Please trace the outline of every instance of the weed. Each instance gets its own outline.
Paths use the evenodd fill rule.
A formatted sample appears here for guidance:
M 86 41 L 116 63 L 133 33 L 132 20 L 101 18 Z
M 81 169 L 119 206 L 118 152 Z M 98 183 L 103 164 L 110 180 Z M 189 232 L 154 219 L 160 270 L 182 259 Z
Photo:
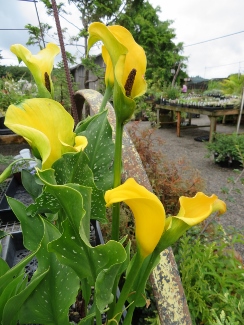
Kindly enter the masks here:
M 232 231 L 232 233 L 226 233 L 220 225 L 216 223 L 212 223 L 209 227 L 202 232 L 202 225 L 189 230 L 187 234 L 182 237 L 174 247 L 175 258 L 178 265 L 181 278 L 192 319 L 193 325 L 204 324 L 206 325 L 233 324 L 241 325 L 244 318 L 244 283 L 243 279 L 244 275 L 244 271 L 242 261 L 239 255 L 237 255 L 234 249 L 234 245 L 239 242 L 244 243 L 244 236 Z

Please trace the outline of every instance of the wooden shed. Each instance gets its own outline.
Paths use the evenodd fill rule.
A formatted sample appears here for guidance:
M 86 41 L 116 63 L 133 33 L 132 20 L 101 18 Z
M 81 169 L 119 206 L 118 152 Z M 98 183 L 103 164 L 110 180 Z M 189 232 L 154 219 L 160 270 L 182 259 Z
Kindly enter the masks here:
M 101 79 L 98 79 L 96 75 L 94 75 L 90 70 L 89 73 L 88 80 L 90 81 L 89 83 L 89 87 L 85 87 L 84 81 L 85 79 L 85 68 L 83 64 L 79 64 L 75 66 L 71 68 L 70 67 L 70 72 L 73 77 L 75 82 L 79 85 L 79 89 L 83 89 L 87 88 L 97 90 L 99 89 L 99 85 L 101 81 Z M 105 69 L 105 65 L 101 54 L 100 54 L 95 57 L 95 63 Z

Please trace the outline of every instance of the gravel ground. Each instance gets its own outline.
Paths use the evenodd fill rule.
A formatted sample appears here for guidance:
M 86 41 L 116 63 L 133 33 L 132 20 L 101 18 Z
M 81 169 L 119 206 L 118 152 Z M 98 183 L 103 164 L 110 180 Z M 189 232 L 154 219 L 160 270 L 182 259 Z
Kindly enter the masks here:
M 220 219 L 221 224 L 226 227 L 231 226 L 236 228 L 238 232 L 242 232 L 244 235 L 244 191 L 243 186 L 239 183 L 237 187 L 241 189 L 241 194 L 235 193 L 235 191 L 231 191 L 231 196 L 234 201 L 232 202 L 228 199 L 227 195 L 222 193 L 221 188 L 226 187 L 231 188 L 231 184 L 227 182 L 229 177 L 237 178 L 238 174 L 229 168 L 223 168 L 216 164 L 214 162 L 212 158 L 207 158 L 206 156 L 208 152 L 203 142 L 194 141 L 194 138 L 200 136 L 208 136 L 209 132 L 209 127 L 202 127 L 181 129 L 181 137 L 176 137 L 176 126 L 169 128 L 161 128 L 156 130 L 155 136 L 162 138 L 164 143 L 160 149 L 170 160 L 177 161 L 183 158 L 188 159 L 192 167 L 197 169 L 204 180 L 206 185 L 204 193 L 208 195 L 215 194 L 227 203 L 227 211 Z M 236 125 L 221 124 L 217 124 L 217 132 L 226 133 L 232 133 L 236 131 Z M 196 118 L 192 119 L 192 125 L 204 125 L 209 124 L 209 120 L 207 116 L 200 115 L 200 118 Z M 244 245 L 238 244 L 236 248 L 244 261 Z M 150 122 L 140 122 L 140 128 L 146 128 L 150 127 Z M 241 125 L 239 133 L 244 133 L 244 125 Z
M 159 148 L 170 160 L 177 161 L 183 158 L 188 159 L 192 167 L 197 169 L 204 180 L 206 185 L 205 192 L 207 195 L 216 194 L 220 198 L 226 201 L 227 205 L 227 212 L 220 218 L 220 222 L 226 227 L 231 226 L 235 227 L 238 231 L 244 233 L 244 193 L 243 186 L 238 184 L 241 191 L 241 195 L 232 190 L 231 195 L 234 200 L 233 202 L 229 201 L 227 195 L 223 194 L 221 190 L 224 187 L 231 188 L 231 184 L 228 184 L 228 178 L 233 176 L 235 180 L 238 176 L 232 169 L 219 167 L 218 165 L 214 164 L 213 159 L 205 157 L 208 152 L 203 142 L 199 142 L 194 140 L 195 137 L 208 135 L 209 129 L 208 127 L 203 127 L 182 129 L 180 138 L 176 136 L 176 126 L 169 128 L 161 128 L 155 131 L 155 136 L 162 138 L 165 143 Z M 4 155 L 17 155 L 21 149 L 28 147 L 28 144 L 13 144 L 9 145 L 0 145 L 0 153 Z M 236 129 L 236 125 L 229 125 L 217 124 L 217 132 L 228 133 L 233 133 Z M 201 118 L 192 119 L 192 125 L 204 125 L 208 124 L 208 117 L 201 115 Z M 237 250 L 241 255 L 244 261 L 244 245 L 237 245 Z M 150 128 L 150 122 L 140 122 L 139 127 L 142 128 Z M 240 129 L 240 133 L 244 133 L 244 125 L 241 125 Z M 4 166 L 0 165 L 0 173 L 4 168 Z

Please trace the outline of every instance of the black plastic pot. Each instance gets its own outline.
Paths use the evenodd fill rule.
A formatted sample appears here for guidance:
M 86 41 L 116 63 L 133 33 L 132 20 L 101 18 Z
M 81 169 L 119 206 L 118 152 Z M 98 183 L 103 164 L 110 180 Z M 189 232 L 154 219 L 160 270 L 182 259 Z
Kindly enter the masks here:
M 8 224 L 12 224 L 16 222 L 18 222 L 18 220 L 8 204 L 6 196 L 12 197 L 20 201 L 26 205 L 28 205 L 33 202 L 32 198 L 31 197 L 26 191 L 22 185 L 18 181 L 14 176 L 12 179 L 4 182 L 5 183 L 0 184 L 0 227 L 2 228 L 6 226 Z
M 5 135 L 14 134 L 14 132 L 5 126 L 4 122 L 5 118 L 4 116 L 2 117 L 0 117 L 0 135 Z
M 238 169 L 242 167 L 242 165 L 240 161 L 236 160 L 229 156 L 226 156 L 224 160 L 218 161 L 218 158 L 219 154 L 217 153 L 215 153 L 214 156 L 215 163 L 219 165 L 220 167 L 227 168 Z
M 13 179 L 9 181 L 5 181 L 5 182 L 1 184 L 0 193 L 0 225 L 5 224 L 9 222 L 13 222 L 17 221 L 17 219 L 13 212 L 8 204 L 6 197 L 7 196 L 13 197 L 17 190 L 18 185 L 17 181 L 13 178 Z

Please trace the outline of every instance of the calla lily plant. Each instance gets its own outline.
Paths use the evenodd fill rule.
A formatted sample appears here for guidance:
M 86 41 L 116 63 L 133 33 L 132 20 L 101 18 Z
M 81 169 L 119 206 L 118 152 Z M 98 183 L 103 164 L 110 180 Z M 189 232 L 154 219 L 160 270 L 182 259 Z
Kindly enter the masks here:
M 122 26 L 105 26 L 104 24 L 95 22 L 89 26 L 88 51 L 98 40 L 103 42 L 102 53 L 106 66 L 105 79 L 106 87 L 105 100 L 100 107 L 103 109 L 113 89 L 113 99 L 116 118 L 116 134 L 115 143 L 114 166 L 114 182 L 113 186 L 116 187 L 121 184 L 121 169 L 122 149 L 123 127 L 126 122 L 131 118 L 136 106 L 134 98 L 142 95 L 146 92 L 147 85 L 144 78 L 147 62 L 145 53 L 142 47 L 136 43 L 130 32 Z M 112 233 L 112 239 L 118 240 L 119 218 L 119 205 L 114 203 L 113 210 Z
M 179 197 L 180 207 L 178 215 L 167 217 L 164 207 L 158 197 L 141 185 L 135 179 L 130 178 L 121 183 L 123 125 L 129 120 L 135 109 L 135 98 L 145 93 L 147 84 L 144 78 L 146 70 L 146 55 L 141 46 L 136 43 L 130 32 L 121 26 L 108 26 L 97 22 L 90 25 L 88 45 L 89 49 L 98 41 L 103 41 L 102 54 L 106 66 L 105 77 L 106 90 L 104 98 L 100 100 L 101 108 L 95 115 L 84 120 L 74 130 L 74 120 L 61 104 L 52 99 L 53 87 L 51 76 L 54 58 L 59 50 L 56 45 L 50 44 L 36 55 L 32 55 L 23 45 L 13 45 L 11 49 L 27 66 L 34 76 L 41 98 L 28 99 L 17 105 L 10 105 L 6 113 L 5 124 L 27 141 L 38 164 L 33 175 L 27 170 L 23 170 L 21 175 L 22 183 L 33 199 L 33 203 L 26 206 L 21 202 L 9 197 L 8 202 L 21 224 L 25 247 L 31 253 L 12 268 L 0 257 L 0 323 L 4 325 L 11 324 L 71 324 L 69 317 L 70 306 L 77 302 L 77 297 L 82 295 L 83 316 L 79 320 L 79 324 L 93 325 L 95 319 L 97 325 L 108 324 L 119 324 L 123 310 L 127 308 L 127 313 L 123 320 L 123 325 L 130 325 L 135 307 L 143 305 L 145 285 L 150 273 L 157 263 L 161 252 L 172 244 L 189 228 L 203 221 L 213 212 L 224 213 L 227 205 L 215 195 L 207 196 L 203 193 L 197 193 L 194 198 Z M 131 257 L 131 243 L 120 237 L 120 204 L 123 200 L 129 207 L 134 215 L 137 249 Z M 90 242 L 90 226 L 92 221 L 107 222 L 106 208 L 113 206 L 111 240 L 93 247 Z M 112 93 L 116 122 L 114 144 L 112 130 L 108 118 L 108 110 L 105 104 Z M 34 256 L 38 261 L 37 269 L 29 280 L 25 275 L 25 268 Z M 0 183 L 10 176 L 14 162 L 0 176 Z M 117 288 L 121 282 L 120 297 L 116 298 Z M 0 230 L 0 239 L 9 235 Z M 103 97 L 93 90 L 92 96 Z M 106 320 L 102 319 L 106 313 Z

